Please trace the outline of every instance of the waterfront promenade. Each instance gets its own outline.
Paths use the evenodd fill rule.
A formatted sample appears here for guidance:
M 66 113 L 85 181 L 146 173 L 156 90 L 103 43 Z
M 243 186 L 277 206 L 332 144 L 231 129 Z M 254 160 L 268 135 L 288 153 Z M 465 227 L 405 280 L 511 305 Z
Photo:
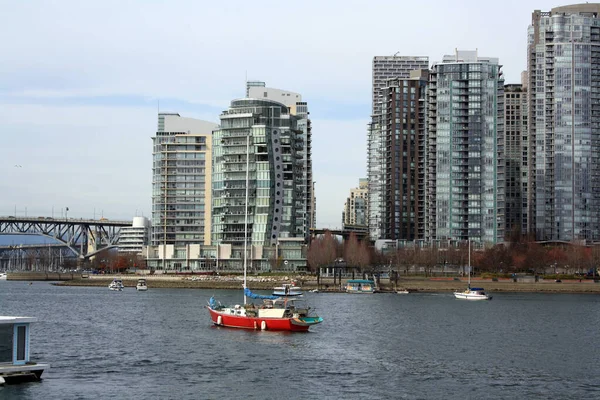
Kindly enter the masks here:
M 500 279 L 496 282 L 489 279 L 480 279 L 476 277 L 471 279 L 471 286 L 483 286 L 488 292 L 532 292 L 555 293 L 595 293 L 600 294 L 600 284 L 588 279 L 575 279 L 556 282 L 552 279 L 542 279 L 538 282 L 515 282 L 509 279 Z M 144 275 L 150 289 L 157 288 L 238 289 L 242 284 L 242 275 L 209 276 L 205 275 Z M 449 278 L 402 277 L 396 284 L 386 279 L 381 279 L 380 288 L 382 292 L 393 292 L 404 289 L 414 292 L 450 292 L 464 290 L 467 285 L 466 279 L 457 280 Z M 271 290 L 282 283 L 289 283 L 292 279 L 306 291 L 317 288 L 317 277 L 304 275 L 296 276 L 257 276 L 249 275 L 247 284 L 254 290 Z M 79 275 L 73 274 L 73 279 L 56 282 L 57 285 L 72 286 L 107 286 L 115 278 L 122 279 L 125 287 L 135 287 L 138 278 L 143 276 L 134 274 L 112 275 Z M 338 292 L 343 291 L 338 284 L 334 285 L 333 278 L 321 278 L 321 283 L 318 288 L 320 292 Z M 19 274 L 10 280 L 48 280 L 46 279 L 36 279 L 30 274 Z

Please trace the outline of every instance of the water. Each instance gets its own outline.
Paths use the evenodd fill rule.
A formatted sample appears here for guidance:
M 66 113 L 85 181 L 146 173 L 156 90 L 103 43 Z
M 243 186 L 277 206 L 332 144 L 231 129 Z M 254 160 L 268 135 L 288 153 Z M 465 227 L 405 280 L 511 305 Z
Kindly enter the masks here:
M 326 321 L 306 334 L 245 331 L 213 327 L 204 305 L 213 293 L 225 304 L 241 301 L 241 291 L 154 289 L 139 293 L 130 287 L 120 293 L 94 287 L 57 287 L 44 282 L 6 282 L 0 282 L 0 315 L 36 316 L 40 321 L 32 325 L 32 359 L 50 363 L 53 367 L 44 373 L 42 382 L 0 387 L 0 399 L 232 399 L 237 398 L 264 399 L 466 399 L 571 399 L 600 398 L 600 350 L 598 334 L 600 326 L 600 297 L 593 295 L 495 293 L 492 302 L 471 302 L 456 300 L 449 294 L 390 294 L 358 295 L 310 293 L 304 295 Z

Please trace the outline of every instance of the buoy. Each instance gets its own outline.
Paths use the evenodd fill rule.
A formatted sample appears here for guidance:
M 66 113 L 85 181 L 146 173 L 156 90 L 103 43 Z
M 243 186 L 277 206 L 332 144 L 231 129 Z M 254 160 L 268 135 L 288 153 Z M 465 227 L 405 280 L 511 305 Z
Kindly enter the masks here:
M 261 330 L 263 330 L 263 331 L 267 329 L 266 321 L 262 321 L 261 324 Z
M 220 314 L 217 319 L 217 325 L 220 325 L 218 326 L 222 325 L 222 317 Z

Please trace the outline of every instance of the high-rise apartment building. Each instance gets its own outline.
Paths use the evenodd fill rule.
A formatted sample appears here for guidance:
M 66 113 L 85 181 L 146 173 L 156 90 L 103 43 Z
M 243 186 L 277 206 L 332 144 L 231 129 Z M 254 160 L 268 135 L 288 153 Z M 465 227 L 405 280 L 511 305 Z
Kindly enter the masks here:
M 527 94 L 526 87 L 522 84 L 509 84 L 504 86 L 504 107 L 505 139 L 504 146 L 506 170 L 505 189 L 506 196 L 505 225 L 506 234 L 518 232 L 525 235 L 529 223 L 528 204 L 529 148 L 527 121 Z
M 428 225 L 426 234 L 429 239 L 474 240 L 484 243 L 498 243 L 504 240 L 505 183 L 504 158 L 504 81 L 498 59 L 479 57 L 476 51 L 456 51 L 454 55 L 444 56 L 443 62 L 434 64 L 431 71 L 428 95 L 428 196 Z
M 302 163 L 301 170 L 298 166 L 296 172 L 303 175 L 304 182 L 301 186 L 301 190 L 305 192 L 306 198 L 301 200 L 302 204 L 298 212 L 302 214 L 297 216 L 298 220 L 306 219 L 306 232 L 303 233 L 305 238 L 308 239 L 309 233 L 309 228 L 316 228 L 316 206 L 314 196 L 314 185 L 312 167 L 312 129 L 307 102 L 303 101 L 301 94 L 285 90 L 266 87 L 265 82 L 255 81 L 247 82 L 246 98 L 264 99 L 273 100 L 281 103 L 288 107 L 290 114 L 298 118 L 297 123 L 297 127 L 302 133 L 303 144 L 301 148 L 297 148 L 297 154 L 302 157 Z
M 423 239 L 425 234 L 425 190 L 426 138 L 427 94 L 426 90 L 429 76 L 428 70 L 418 70 L 410 72 L 410 78 L 397 78 L 389 80 L 382 91 L 383 101 L 380 123 L 384 152 L 384 182 L 382 216 L 383 238 L 395 240 L 399 239 L 408 240 Z
M 425 56 L 393 56 L 374 56 L 372 67 L 372 112 L 371 121 L 368 126 L 368 133 L 367 144 L 368 148 L 367 171 L 369 183 L 368 225 L 371 239 L 378 239 L 383 237 L 383 226 L 384 218 L 382 214 L 384 207 L 384 187 L 386 179 L 385 170 L 385 142 L 381 130 L 382 126 L 381 117 L 383 106 L 383 90 L 390 79 L 397 78 L 405 79 L 410 78 L 410 72 L 414 70 L 429 69 L 429 58 Z
M 183 246 L 191 244 L 210 244 L 211 220 L 211 204 L 212 132 L 218 125 L 214 123 L 190 118 L 182 117 L 178 114 L 168 113 L 158 113 L 158 129 L 153 139 L 152 222 L 152 245 L 157 246 L 162 245 Z
M 368 186 L 368 180 L 362 177 L 359 181 L 359 186 L 350 190 L 350 195 L 346 200 L 342 217 L 343 226 L 355 226 L 366 227 L 367 225 Z
M 372 71 L 372 114 L 375 115 L 381 114 L 382 110 L 383 96 L 382 91 L 386 86 L 389 79 L 398 78 L 409 78 L 410 72 L 414 70 L 429 69 L 429 56 L 395 56 L 376 56 L 373 58 Z
M 537 240 L 600 240 L 600 23 L 600 3 L 591 4 L 587 3 L 554 8 L 548 12 L 534 11 L 528 33 L 528 103 L 529 143 L 531 154 L 529 191 L 531 198 L 530 208 L 531 222 L 528 232 L 535 232 Z
M 230 107 L 220 115 L 221 125 L 213 134 L 214 169 L 213 174 L 213 221 L 212 244 L 230 244 L 236 246 L 244 245 L 247 223 L 248 243 L 255 246 L 274 246 L 282 238 L 304 238 L 308 235 L 307 209 L 307 179 L 304 167 L 306 162 L 306 132 L 301 124 L 307 120 L 291 113 L 290 108 L 282 102 L 262 97 L 233 100 Z

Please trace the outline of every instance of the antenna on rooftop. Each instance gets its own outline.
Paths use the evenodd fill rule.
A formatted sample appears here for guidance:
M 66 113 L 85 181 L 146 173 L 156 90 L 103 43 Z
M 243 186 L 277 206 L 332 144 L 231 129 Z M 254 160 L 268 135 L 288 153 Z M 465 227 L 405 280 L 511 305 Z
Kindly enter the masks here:
M 401 51 L 397 51 L 396 54 L 395 52 L 393 56 L 397 56 L 400 52 Z

